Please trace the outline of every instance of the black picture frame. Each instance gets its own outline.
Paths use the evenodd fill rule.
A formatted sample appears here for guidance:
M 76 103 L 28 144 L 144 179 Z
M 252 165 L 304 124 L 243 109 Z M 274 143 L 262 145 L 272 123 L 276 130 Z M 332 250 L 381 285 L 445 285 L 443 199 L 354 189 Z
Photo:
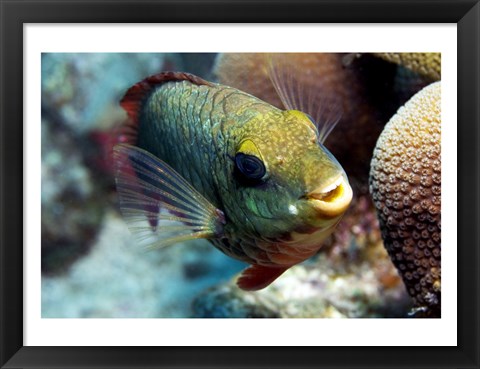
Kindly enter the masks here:
M 479 193 L 480 59 L 480 5 L 478 0 L 395 0 L 371 1 L 365 0 L 293 1 L 193 1 L 171 0 L 107 1 L 0 0 L 1 42 L 0 137 L 1 141 L 0 172 L 0 283 L 0 366 L 4 368 L 252 368 L 479 368 L 479 210 Z M 269 347 L 267 341 L 265 347 L 23 347 L 23 234 L 29 230 L 23 228 L 23 23 L 137 23 L 141 22 L 155 23 L 168 22 L 197 23 L 201 22 L 276 23 L 377 23 L 456 23 L 458 32 L 458 318 L 458 347 Z M 428 332 L 411 332 L 424 335 L 428 346 Z

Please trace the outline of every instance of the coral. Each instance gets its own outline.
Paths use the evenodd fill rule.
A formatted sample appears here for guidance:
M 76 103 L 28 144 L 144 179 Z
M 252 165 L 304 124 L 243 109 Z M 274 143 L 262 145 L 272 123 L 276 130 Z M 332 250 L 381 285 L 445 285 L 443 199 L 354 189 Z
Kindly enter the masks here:
M 440 315 L 441 299 L 441 180 L 441 119 L 440 114 L 441 98 L 441 82 L 436 82 L 424 88 L 405 104 L 388 123 L 379 138 L 371 161 L 370 189 L 377 210 L 385 246 L 391 258 L 401 275 L 409 293 L 413 298 L 415 306 L 427 316 L 435 317 Z
M 413 71 L 429 78 L 433 81 L 437 81 L 441 79 L 441 53 L 376 53 L 375 55 L 385 60 L 407 67 Z

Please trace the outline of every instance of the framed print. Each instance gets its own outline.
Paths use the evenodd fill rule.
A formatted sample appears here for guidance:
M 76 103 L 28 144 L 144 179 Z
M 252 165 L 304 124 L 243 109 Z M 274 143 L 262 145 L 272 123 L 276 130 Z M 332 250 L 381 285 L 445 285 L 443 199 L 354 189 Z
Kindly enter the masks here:
M 32 367 L 291 368 L 389 367 L 394 368 L 449 367 L 478 368 L 478 133 L 480 4 L 476 1 L 383 2 L 263 1 L 257 3 L 138 1 L 19 2 L 0 0 L 2 12 L 1 69 L 1 332 L 0 360 L 2 368 Z

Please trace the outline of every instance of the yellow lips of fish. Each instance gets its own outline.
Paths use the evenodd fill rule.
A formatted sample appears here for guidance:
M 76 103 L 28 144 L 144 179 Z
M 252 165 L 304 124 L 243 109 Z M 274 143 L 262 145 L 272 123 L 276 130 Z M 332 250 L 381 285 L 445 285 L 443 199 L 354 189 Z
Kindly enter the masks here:
M 351 187 L 343 174 L 341 175 L 331 183 L 325 186 L 324 185 L 307 194 L 307 198 L 317 212 L 320 219 L 329 219 L 341 216 L 347 209 L 350 204 L 353 195 Z

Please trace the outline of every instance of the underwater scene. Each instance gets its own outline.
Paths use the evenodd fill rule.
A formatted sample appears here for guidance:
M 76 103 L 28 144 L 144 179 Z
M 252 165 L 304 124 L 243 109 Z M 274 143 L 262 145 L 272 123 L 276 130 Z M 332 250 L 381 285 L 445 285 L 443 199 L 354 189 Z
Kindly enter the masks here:
M 41 210 L 41 288 L 42 318 L 441 318 L 441 55 L 435 53 L 43 53 L 41 69 Z

